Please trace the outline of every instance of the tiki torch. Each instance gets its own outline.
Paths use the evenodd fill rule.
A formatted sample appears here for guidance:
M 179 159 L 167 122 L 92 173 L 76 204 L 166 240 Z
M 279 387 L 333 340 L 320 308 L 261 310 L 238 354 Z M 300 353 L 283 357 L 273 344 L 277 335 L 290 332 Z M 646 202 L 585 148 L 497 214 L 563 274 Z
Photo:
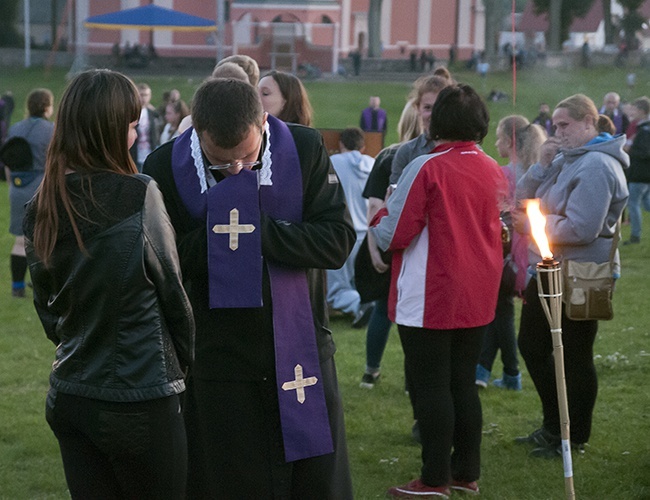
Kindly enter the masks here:
M 568 499 L 575 499 L 570 438 L 570 423 L 567 398 L 562 337 L 562 289 L 561 268 L 559 262 L 554 260 L 545 231 L 545 219 L 540 210 L 539 199 L 528 200 L 526 211 L 530 224 L 533 237 L 540 251 L 543 260 L 536 265 L 539 297 L 550 327 L 550 331 L 552 335 L 557 394 L 561 427 L 561 444 L 565 482 L 565 491 Z

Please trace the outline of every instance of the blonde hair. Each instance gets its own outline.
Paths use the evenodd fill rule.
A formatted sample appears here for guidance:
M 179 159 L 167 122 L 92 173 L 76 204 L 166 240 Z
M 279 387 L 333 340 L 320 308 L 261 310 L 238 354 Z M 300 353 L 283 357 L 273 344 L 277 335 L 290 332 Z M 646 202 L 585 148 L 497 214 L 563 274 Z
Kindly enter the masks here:
M 416 108 L 418 107 L 423 96 L 428 93 L 433 93 L 437 94 L 446 87 L 447 87 L 456 83 L 451 77 L 450 73 L 446 70 L 444 72 L 437 70 L 433 76 L 429 75 L 418 78 L 413 85 L 413 90 L 410 98 L 413 98 L 413 103 Z
M 497 126 L 497 134 L 501 134 L 506 137 L 511 141 L 512 149 L 515 157 L 510 160 L 520 163 L 525 170 L 538 161 L 540 154 L 540 146 L 546 141 L 547 137 L 544 128 L 539 125 L 530 123 L 528 119 L 521 115 L 510 115 L 501 119 Z
M 592 117 L 594 128 L 597 128 L 599 119 L 599 112 L 592 99 L 583 94 L 576 94 L 561 101 L 557 104 L 556 109 L 561 108 L 565 108 L 571 118 L 578 121 L 582 121 L 585 117 L 590 116 Z
M 401 114 L 397 127 L 400 142 L 408 141 L 417 137 L 422 133 L 418 111 L 414 104 L 413 100 L 409 100 L 405 105 Z

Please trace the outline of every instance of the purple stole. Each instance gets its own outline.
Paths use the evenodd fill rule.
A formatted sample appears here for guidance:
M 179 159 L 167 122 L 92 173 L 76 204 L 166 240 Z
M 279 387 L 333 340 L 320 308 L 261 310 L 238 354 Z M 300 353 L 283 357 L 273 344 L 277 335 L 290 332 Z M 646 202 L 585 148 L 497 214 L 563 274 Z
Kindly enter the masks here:
M 172 155 L 172 170 L 179 194 L 191 216 L 208 223 L 209 308 L 237 308 L 262 307 L 262 264 L 260 218 L 262 212 L 270 217 L 290 223 L 300 223 L 302 219 L 302 174 L 298 155 L 292 135 L 285 123 L 269 115 L 266 128 L 266 148 L 263 154 L 263 165 L 260 171 L 241 171 L 238 175 L 225 178 L 210 188 L 196 131 L 192 127 L 175 140 Z M 305 270 L 267 262 L 271 288 L 275 349 L 276 379 L 286 462 L 290 462 L 334 452 L 323 387 L 307 280 Z

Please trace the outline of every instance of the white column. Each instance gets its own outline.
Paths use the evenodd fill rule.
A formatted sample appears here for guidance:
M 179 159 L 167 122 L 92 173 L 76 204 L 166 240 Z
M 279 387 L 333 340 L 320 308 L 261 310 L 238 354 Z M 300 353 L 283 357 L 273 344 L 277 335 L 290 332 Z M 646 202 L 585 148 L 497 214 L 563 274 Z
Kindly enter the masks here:
M 350 51 L 350 33 L 351 11 L 351 0 L 343 0 L 341 8 L 341 42 L 340 47 L 342 52 L 346 54 Z
M 89 16 L 89 0 L 77 0 L 75 3 L 76 34 L 75 43 L 75 59 L 68 75 L 74 75 L 79 72 L 85 70 L 87 66 L 87 55 L 86 53 L 88 41 L 88 31 L 84 26 L 84 22 Z
M 170 30 L 155 30 L 153 33 L 153 40 L 155 48 L 162 47 L 168 47 L 172 46 L 173 38 L 173 32 Z M 173 0 L 155 0 L 155 5 L 165 8 L 173 9 Z
M 333 33 L 332 64 L 332 68 L 331 70 L 333 75 L 336 75 L 338 70 L 339 52 L 340 23 L 335 23 Z
M 121 32 L 121 38 L 122 44 L 129 42 L 133 45 L 137 43 L 139 44 L 139 30 L 129 29 L 122 29 Z M 124 10 L 139 7 L 140 5 L 139 0 L 121 0 L 121 10 Z
M 417 43 L 421 48 L 430 44 L 431 17 L 432 9 L 432 0 L 419 0 L 418 3 L 417 37 Z
M 24 67 L 28 69 L 31 65 L 31 31 L 30 0 L 25 0 L 24 3 Z
M 471 37 L 471 20 L 469 16 L 471 12 L 471 0 L 460 0 L 458 6 L 458 13 L 459 13 L 457 22 L 458 44 L 461 47 L 469 45 Z
M 387 46 L 392 45 L 391 32 L 392 4 L 392 0 L 384 0 L 382 4 L 382 11 L 380 23 L 381 23 L 381 39 L 383 48 L 386 48 Z

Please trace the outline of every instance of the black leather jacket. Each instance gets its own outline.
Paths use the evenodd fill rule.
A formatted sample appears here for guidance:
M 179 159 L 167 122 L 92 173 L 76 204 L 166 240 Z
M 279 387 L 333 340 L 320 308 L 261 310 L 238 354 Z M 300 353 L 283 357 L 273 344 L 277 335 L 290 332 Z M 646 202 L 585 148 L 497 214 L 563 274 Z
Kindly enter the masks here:
M 34 288 L 34 302 L 47 336 L 57 347 L 50 380 L 52 388 L 61 392 L 94 399 L 120 402 L 149 400 L 180 393 L 185 389 L 184 371 L 193 361 L 195 327 L 190 303 L 183 287 L 175 243 L 175 234 L 165 210 L 162 196 L 155 181 L 144 175 L 129 176 L 112 173 L 101 173 L 83 177 L 78 174 L 67 175 L 66 182 L 76 209 L 85 216 L 76 218 L 87 252 L 82 252 L 77 246 L 71 225 L 64 210 L 60 209 L 59 231 L 50 266 L 46 268 L 36 256 L 32 244 L 36 211 L 35 200 L 28 205 L 24 224 L 27 255 Z M 95 204 L 87 194 L 91 188 Z

